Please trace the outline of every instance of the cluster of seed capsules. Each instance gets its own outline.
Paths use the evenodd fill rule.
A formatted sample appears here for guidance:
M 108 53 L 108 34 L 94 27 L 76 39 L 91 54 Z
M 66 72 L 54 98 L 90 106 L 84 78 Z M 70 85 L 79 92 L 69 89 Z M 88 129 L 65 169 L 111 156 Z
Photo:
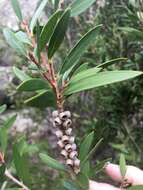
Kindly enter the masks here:
M 72 134 L 72 126 L 71 115 L 70 111 L 66 111 L 58 113 L 60 112 L 57 111 L 53 111 L 52 115 L 53 117 L 53 126 L 56 128 L 55 133 L 58 139 L 58 145 L 61 149 L 61 154 L 65 159 L 66 164 L 71 167 L 76 174 L 80 172 L 80 161 L 77 157 L 78 155 L 77 151 L 77 147 L 75 143 L 75 139 L 73 135 Z

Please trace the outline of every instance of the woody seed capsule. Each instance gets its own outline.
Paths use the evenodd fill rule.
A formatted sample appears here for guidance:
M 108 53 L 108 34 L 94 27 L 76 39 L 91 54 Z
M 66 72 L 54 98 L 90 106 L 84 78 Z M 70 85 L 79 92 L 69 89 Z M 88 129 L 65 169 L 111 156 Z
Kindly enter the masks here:
M 64 121 L 69 118 L 71 117 L 71 113 L 68 111 L 66 111 L 59 114 L 60 119 Z
M 69 144 L 68 143 L 65 147 L 65 149 L 67 152 L 71 152 L 72 150 L 72 146 Z
M 66 150 L 62 150 L 61 153 L 61 155 L 65 157 L 66 159 L 68 155 L 68 154 Z
M 58 138 L 62 138 L 63 134 L 62 131 L 59 130 L 55 132 L 55 133 Z
M 80 171 L 80 168 L 78 167 L 79 168 L 75 167 L 74 170 L 74 171 L 77 175 Z
M 73 164 L 73 160 L 69 159 L 67 159 L 66 164 L 70 166 L 73 166 L 74 162 Z
M 71 126 L 72 122 L 70 119 L 68 119 L 63 123 L 63 127 L 67 129 Z
M 80 166 L 80 160 L 79 159 L 75 159 L 74 164 L 77 168 L 78 167 Z
M 55 126 L 60 126 L 62 123 L 59 117 L 58 117 L 54 119 L 54 122 Z
M 75 139 L 75 137 L 71 136 L 73 137 L 70 137 L 69 141 L 71 144 L 74 143 Z
M 77 154 L 77 151 L 72 151 L 69 156 L 71 159 L 72 159 L 76 158 Z
M 76 143 L 72 144 L 72 150 L 76 150 L 77 148 L 76 144 L 74 144 Z
M 66 144 L 69 142 L 69 137 L 65 135 L 62 137 L 62 141 L 65 145 Z
M 61 140 L 57 142 L 57 144 L 60 148 L 64 148 L 64 144 Z
M 55 111 L 53 111 L 52 114 L 53 118 L 59 117 L 58 116 L 59 114 L 57 110 Z
M 66 135 L 71 135 L 72 132 L 72 128 L 70 128 L 65 131 Z

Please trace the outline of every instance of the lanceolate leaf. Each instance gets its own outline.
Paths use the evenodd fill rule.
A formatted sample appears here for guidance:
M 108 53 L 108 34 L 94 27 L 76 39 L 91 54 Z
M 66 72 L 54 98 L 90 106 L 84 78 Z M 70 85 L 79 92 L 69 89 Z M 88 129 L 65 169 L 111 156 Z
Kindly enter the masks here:
M 120 161 L 119 165 L 120 163 L 120 168 L 121 176 L 124 178 L 125 177 L 127 168 L 126 167 L 126 163 L 125 158 L 123 154 L 121 154 L 120 157 Z
M 5 174 L 5 170 L 6 168 L 5 164 L 1 164 L 3 165 L 0 165 L 0 184 L 2 184 L 3 183 L 5 179 L 5 175 L 3 174 Z
M 74 75 L 83 71 L 87 70 L 89 67 L 89 63 L 84 63 L 78 67 L 78 70 L 77 68 L 73 74 Z
M 134 28 L 130 27 L 119 27 L 119 29 L 126 33 L 127 33 L 128 36 L 131 37 L 132 40 L 143 40 L 143 32 Z
M 83 161 L 89 152 L 90 150 L 90 148 L 92 144 L 94 136 L 94 132 L 91 132 L 83 141 L 80 146 L 79 159 L 80 157 L 81 163 Z
M 81 165 L 84 165 L 86 161 L 88 161 L 89 158 L 93 155 L 100 145 L 103 140 L 103 139 L 104 138 L 100 139 L 92 149 L 91 149 L 82 162 Z
M 28 166 L 27 159 L 27 155 L 25 154 L 22 155 L 20 154 L 19 145 L 18 143 L 15 143 L 13 149 L 13 157 L 14 163 L 17 173 L 19 177 L 25 184 L 29 184 L 30 182 L 30 176 Z
M 6 110 L 7 106 L 5 105 L 1 105 L 0 108 L 0 114 L 4 112 Z
M 105 85 L 114 83 L 122 81 L 136 77 L 142 74 L 142 72 L 136 71 L 129 71 L 123 70 L 125 71 L 110 71 L 100 72 L 95 75 L 90 76 L 83 78 L 77 82 L 77 81 L 75 82 L 71 80 L 69 83 L 69 84 L 65 90 L 64 94 L 66 95 L 70 95 L 74 93 L 93 88 L 103 86 Z
M 70 15 L 70 9 L 67 9 L 63 14 L 57 24 L 52 35 L 49 43 L 48 54 L 49 59 L 51 58 L 60 46 L 65 36 L 66 31 L 68 26 Z
M 25 33 L 21 31 L 20 31 L 16 33 L 15 34 L 16 38 L 23 43 L 30 45 L 32 45 L 32 44 L 26 33 Z
M 94 43 L 94 42 L 96 38 L 98 33 L 101 26 L 102 25 L 99 25 L 95 27 L 83 36 L 79 41 L 73 48 L 69 53 L 64 62 L 61 69 L 60 73 L 63 73 L 71 67 L 77 63 L 78 63 L 79 60 L 91 44 Z
M 64 11 L 59 10 L 53 14 L 49 19 L 47 23 L 43 28 L 40 36 L 39 45 L 40 51 L 41 49 L 42 51 L 45 46 L 49 41 L 52 35 L 58 20 L 63 12 Z
M 72 82 L 75 83 L 79 81 L 88 77 L 91 77 L 93 75 L 94 76 L 99 72 L 101 71 L 101 68 L 98 68 L 94 67 L 96 68 L 91 68 L 84 71 L 78 73 L 71 78 Z
M 126 58 L 117 58 L 115 59 L 114 59 L 106 61 L 105 62 L 100 64 L 95 67 L 99 68 L 100 67 L 105 68 L 111 65 L 117 63 L 115 62 L 125 61 L 128 59 Z
M 22 81 L 28 80 L 32 78 L 23 72 L 23 71 L 16 67 L 13 67 L 13 71 L 18 78 L 19 79 Z
M 40 63 L 40 58 L 41 60 L 40 51 L 40 42 L 39 44 L 40 40 L 40 27 L 39 22 L 37 19 L 36 28 L 36 42 L 37 40 L 36 54 L 38 59 L 39 65 Z
M 11 0 L 11 3 L 14 11 L 19 20 L 22 21 L 23 20 L 20 6 L 18 0 Z
M 16 119 L 17 115 L 13 115 L 13 116 L 6 120 L 6 122 L 4 122 L 3 127 L 4 128 L 6 128 L 8 130 L 11 126 L 12 128 L 12 126 L 14 123 Z
M 65 181 L 64 179 L 63 183 L 63 187 L 64 185 L 65 189 L 70 190 L 79 190 L 78 186 L 77 188 L 76 185 L 71 181 L 67 180 Z
M 42 1 L 36 11 L 35 14 L 34 14 L 30 24 L 30 29 L 33 33 L 33 30 L 36 24 L 37 20 L 41 15 L 42 12 L 46 5 L 48 1 L 49 0 L 42 0 Z
M 3 151 L 4 153 L 6 151 L 8 140 L 8 130 L 14 123 L 16 119 L 16 115 L 13 116 L 6 121 L 0 129 L 0 140 L 1 148 Z
M 54 93 L 52 91 L 48 91 L 44 90 L 43 91 L 32 97 L 26 100 L 24 103 L 30 106 L 38 107 L 40 108 L 51 107 L 55 107 L 56 103 L 56 99 Z
M 23 55 L 26 56 L 27 54 L 26 50 L 24 46 L 21 41 L 18 41 L 20 40 L 16 37 L 15 33 L 10 30 L 11 29 L 5 28 L 3 31 L 3 33 L 8 44 L 18 52 L 18 53 Z
M 48 83 L 41 79 L 31 79 L 27 80 L 21 83 L 17 88 L 18 90 L 23 91 L 34 91 L 44 89 L 49 89 L 50 87 Z
M 71 5 L 71 16 L 76 16 L 83 12 L 88 8 L 95 2 L 97 1 L 95 0 L 74 0 L 74 1 Z
M 39 155 L 42 161 L 46 164 L 48 165 L 46 166 L 50 166 L 48 167 L 61 171 L 67 171 L 66 167 L 62 164 L 58 162 L 58 161 L 43 153 L 40 153 Z
M 143 190 L 143 185 L 137 185 L 127 188 L 127 190 Z
M 76 181 L 79 186 L 84 190 L 85 190 L 89 189 L 89 181 L 88 177 L 84 174 L 83 173 L 79 173 L 76 177 Z

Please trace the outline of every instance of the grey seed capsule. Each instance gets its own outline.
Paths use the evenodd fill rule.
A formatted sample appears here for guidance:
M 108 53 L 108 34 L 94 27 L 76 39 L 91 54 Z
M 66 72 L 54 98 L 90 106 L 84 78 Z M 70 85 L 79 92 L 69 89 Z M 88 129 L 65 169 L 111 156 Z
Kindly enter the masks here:
M 62 123 L 59 117 L 56 117 L 54 120 L 55 127 L 56 126 L 60 126 Z
M 58 138 L 62 138 L 63 134 L 63 132 L 59 130 L 55 132 L 55 133 Z
M 65 157 L 66 159 L 68 155 L 68 154 L 66 150 L 62 150 L 61 153 L 61 155 Z
M 74 144 L 76 143 L 72 144 L 72 150 L 76 150 L 77 148 L 76 144 Z
M 69 141 L 72 145 L 74 143 L 75 139 L 76 138 L 72 136 L 73 137 L 70 137 Z
M 57 144 L 60 148 L 64 148 L 65 145 L 64 144 L 61 140 L 57 142 Z
M 58 117 L 59 114 L 57 110 L 56 110 L 52 112 L 52 117 L 54 118 Z
M 65 122 L 64 120 L 63 127 L 67 129 L 72 125 L 72 123 L 71 119 L 67 119 Z
M 71 135 L 72 132 L 72 128 L 70 128 L 65 131 L 66 135 Z
M 61 112 L 59 115 L 60 119 L 64 121 L 69 118 L 71 117 L 71 115 L 70 111 L 63 111 L 65 112 Z
M 77 167 L 81 166 L 80 165 L 80 160 L 76 158 L 74 161 L 74 165 Z
M 76 167 L 75 166 L 74 171 L 77 175 L 80 171 L 80 168 Z
M 67 159 L 66 164 L 70 166 L 73 166 L 74 162 L 73 164 L 73 160 L 69 159 Z
M 65 135 L 62 137 L 62 142 L 65 144 L 69 143 L 69 137 Z
M 67 152 L 71 152 L 72 150 L 72 145 L 71 144 L 67 144 L 65 147 L 65 149 Z
M 77 151 L 72 151 L 69 156 L 71 159 L 75 159 L 77 155 Z

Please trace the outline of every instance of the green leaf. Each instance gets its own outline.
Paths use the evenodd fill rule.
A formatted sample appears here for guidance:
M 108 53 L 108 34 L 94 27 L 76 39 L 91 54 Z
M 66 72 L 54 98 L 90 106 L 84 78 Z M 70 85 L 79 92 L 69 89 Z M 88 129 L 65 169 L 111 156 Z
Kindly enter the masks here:
M 94 76 L 99 72 L 101 71 L 101 68 L 99 68 L 93 67 L 95 68 L 91 68 L 84 71 L 78 73 L 71 78 L 72 82 L 75 83 L 76 83 L 84 79 L 85 78 L 89 77 Z
M 61 0 L 53 0 L 54 8 L 56 11 L 58 9 L 59 1 Z
M 88 136 L 87 135 L 83 141 L 80 146 L 79 156 L 81 163 L 83 161 L 89 152 L 94 138 L 94 132 L 91 132 Z
M 22 81 L 23 81 L 31 79 L 32 78 L 23 72 L 23 71 L 16 67 L 13 67 L 13 71 L 14 73 L 17 77 L 18 78 Z
M 80 167 L 81 172 L 85 174 L 86 176 L 90 176 L 90 163 L 91 162 L 87 161 L 85 162 L 83 163 L 85 164 L 81 164 Z
M 74 75 L 78 74 L 79 73 L 88 69 L 89 69 L 89 63 L 84 63 L 78 67 L 73 74 Z
M 8 107 L 4 104 L 5 105 L 1 105 L 0 108 L 0 114 L 3 113 L 6 109 Z
M 65 36 L 66 30 L 67 30 L 70 16 L 70 9 L 69 9 L 65 10 L 65 11 L 59 20 L 54 30 L 49 43 L 48 52 L 48 57 L 49 59 L 52 58 L 52 57 L 57 50 L 60 46 L 63 41 L 63 40 Z
M 124 178 L 126 174 L 127 169 L 126 166 L 125 156 L 122 154 L 120 156 L 120 164 L 119 162 L 120 168 L 121 176 Z
M 103 25 L 99 25 L 95 27 L 85 34 L 78 42 L 69 53 L 66 58 L 61 68 L 61 69 L 60 73 L 64 73 L 67 70 L 74 65 L 76 65 L 77 64 L 79 60 L 91 44 L 94 43 L 94 42 L 96 38 L 100 28 Z
M 16 119 L 16 115 L 15 115 L 11 117 L 3 124 L 3 125 L 0 129 L 0 142 L 2 151 L 5 152 L 7 147 L 8 141 L 8 130 L 14 123 Z
M 5 123 L 4 121 L 3 128 L 5 128 L 8 130 L 11 126 L 12 128 L 12 126 L 14 123 L 16 119 L 17 115 L 16 114 L 14 115 L 8 119 L 7 119 Z
M 95 75 L 90 76 L 86 77 L 81 80 L 75 82 L 71 80 L 69 83 L 69 84 L 65 90 L 64 94 L 67 95 L 71 95 L 71 94 L 85 90 L 91 89 L 97 87 L 103 86 L 105 85 L 114 83 L 119 82 L 133 78 L 138 76 L 142 74 L 142 72 L 136 71 L 125 70 L 123 71 L 110 71 L 100 72 Z
M 15 33 L 10 30 L 11 29 L 5 28 L 3 31 L 4 36 L 8 44 L 20 54 L 24 55 L 22 56 L 27 56 L 27 52 L 24 46 L 21 42 L 22 41 L 18 41 L 20 40 L 16 37 Z
M 17 90 L 22 91 L 34 91 L 44 89 L 49 89 L 50 87 L 48 83 L 48 82 L 45 81 L 41 79 L 35 79 L 37 78 L 33 79 L 30 79 L 23 82 L 17 87 Z
M 19 32 L 15 33 L 16 38 L 23 43 L 30 45 L 32 45 L 32 44 L 26 33 L 25 33 L 21 31 L 17 31 Z
M 115 59 L 114 59 L 106 61 L 105 62 L 100 64 L 96 66 L 97 68 L 102 67 L 103 69 L 113 64 L 114 64 L 119 61 L 120 62 L 121 61 L 125 61 L 128 59 L 126 58 L 117 58 Z
M 17 174 L 22 181 L 26 184 L 29 184 L 30 182 L 30 176 L 28 166 L 27 159 L 27 155 L 25 154 L 21 155 L 20 153 L 19 146 L 20 141 L 18 142 L 16 142 L 13 147 L 13 159 L 14 163 L 17 173 Z
M 88 8 L 95 2 L 97 1 L 95 0 L 83 0 L 85 1 L 81 0 L 74 0 L 74 1 L 71 5 L 71 14 L 72 18 L 74 16 L 76 16 L 80 14 L 86 10 Z
M 83 189 L 85 190 L 89 189 L 89 180 L 87 176 L 80 172 L 76 177 L 76 181 L 79 186 Z
M 76 186 L 73 182 L 68 180 L 64 180 L 63 183 L 64 188 L 66 188 L 68 190 L 79 190 L 78 186 L 77 188 Z
M 127 188 L 127 190 L 143 190 L 143 185 L 137 185 Z
M 39 65 L 40 63 L 40 58 L 41 60 L 40 51 L 40 42 L 39 44 L 40 38 L 40 32 L 41 34 L 39 22 L 37 19 L 36 30 L 36 40 L 37 42 L 36 53 L 38 60 Z
M 43 91 L 32 97 L 26 100 L 24 103 L 30 106 L 38 107 L 40 108 L 51 107 L 55 107 L 56 103 L 56 99 L 54 93 L 51 91 L 43 90 Z
M 104 138 L 100 139 L 92 149 L 86 156 L 84 160 L 81 162 L 81 166 L 82 166 L 86 163 L 84 162 L 87 162 L 88 159 L 89 161 L 89 158 L 93 155 L 100 145 L 103 140 L 103 139 Z
M 36 23 L 39 18 L 40 17 L 42 12 L 47 4 L 48 0 L 45 0 L 41 1 L 41 2 L 39 6 L 34 14 L 30 23 L 30 29 L 32 33 L 33 31 L 33 30 L 36 25 Z
M 40 35 L 39 46 L 40 50 L 43 50 L 44 49 L 46 45 L 49 41 L 52 35 L 58 20 L 63 12 L 64 11 L 59 10 L 53 14 L 49 19 L 46 25 L 44 26 Z
M 119 27 L 119 30 L 121 30 L 126 33 L 127 33 L 129 37 L 131 37 L 132 40 L 143 40 L 143 32 L 134 28 L 130 27 Z
M 66 167 L 62 164 L 58 162 L 58 161 L 43 153 L 40 153 L 39 155 L 42 161 L 46 164 L 47 164 L 47 166 L 53 169 L 55 169 L 61 171 L 67 171 Z
M 5 178 L 5 172 L 6 168 L 5 164 L 1 164 L 3 165 L 0 165 L 0 184 L 4 182 Z
M 112 161 L 112 158 L 110 158 L 103 160 L 101 162 L 101 160 L 97 162 L 95 167 L 93 168 L 96 174 L 102 171 L 103 169 L 104 171 L 104 168 L 107 163 Z
M 22 21 L 23 20 L 22 15 L 21 9 L 19 4 L 18 0 L 11 0 L 11 3 L 14 11 L 19 20 Z

